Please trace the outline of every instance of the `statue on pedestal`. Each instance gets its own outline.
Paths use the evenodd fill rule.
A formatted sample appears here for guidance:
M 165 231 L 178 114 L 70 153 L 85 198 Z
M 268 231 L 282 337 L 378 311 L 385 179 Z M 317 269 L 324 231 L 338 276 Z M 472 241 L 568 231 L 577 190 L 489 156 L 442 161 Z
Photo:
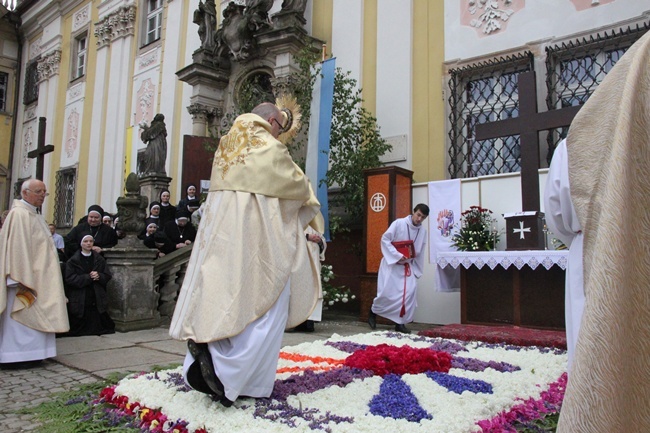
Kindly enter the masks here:
M 199 34 L 201 41 L 201 48 L 211 51 L 216 47 L 215 36 L 217 21 L 215 0 L 206 0 L 205 3 L 199 1 L 198 9 L 194 10 L 193 22 L 199 26 L 198 34 Z
M 167 143 L 166 139 L 167 133 L 163 114 L 159 113 L 154 118 L 150 126 L 142 125 L 143 130 L 141 134 L 142 141 L 146 143 L 147 147 L 144 153 L 142 164 L 142 174 L 156 173 L 166 176 L 165 165 L 167 154 Z
M 297 12 L 302 16 L 306 10 L 307 0 L 284 0 L 281 7 L 281 12 Z

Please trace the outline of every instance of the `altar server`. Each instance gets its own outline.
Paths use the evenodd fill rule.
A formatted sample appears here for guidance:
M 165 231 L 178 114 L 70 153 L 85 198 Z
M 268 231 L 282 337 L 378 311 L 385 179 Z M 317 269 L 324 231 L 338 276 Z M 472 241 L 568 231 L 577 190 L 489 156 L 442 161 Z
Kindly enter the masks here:
M 422 225 L 429 213 L 429 208 L 426 204 L 420 203 L 413 210 L 413 214 L 394 221 L 382 236 L 381 241 L 382 258 L 378 275 L 377 288 L 377 297 L 374 298 L 368 321 L 371 328 L 376 329 L 376 314 L 396 322 L 395 328 L 397 332 L 408 333 L 412 332 L 404 325 L 411 322 L 417 305 L 417 281 L 422 275 L 424 264 L 424 255 L 427 239 L 427 230 Z M 407 251 L 398 250 L 400 244 L 406 245 Z

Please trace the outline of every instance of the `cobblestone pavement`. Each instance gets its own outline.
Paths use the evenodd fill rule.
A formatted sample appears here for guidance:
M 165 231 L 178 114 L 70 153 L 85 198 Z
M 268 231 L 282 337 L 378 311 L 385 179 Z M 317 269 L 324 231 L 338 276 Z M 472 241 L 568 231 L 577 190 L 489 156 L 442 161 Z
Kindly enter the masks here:
M 57 338 L 57 357 L 43 361 L 40 365 L 29 369 L 7 370 L 0 370 L 0 429 L 1 433 L 38 432 L 39 425 L 30 415 L 18 414 L 18 410 L 28 407 L 34 407 L 49 400 L 53 394 L 70 389 L 76 385 L 96 382 L 115 372 L 149 371 L 153 366 L 165 366 L 182 363 L 186 348 L 185 343 L 169 338 L 167 326 L 159 328 L 100 336 Z M 284 333 L 283 346 L 329 338 L 334 334 L 349 335 L 370 331 L 369 326 L 349 315 L 324 312 L 324 320 L 316 324 L 314 333 Z M 413 324 L 409 325 L 413 332 L 431 327 L 431 325 Z M 392 326 L 378 324 L 377 329 L 392 329 Z
M 0 370 L 0 423 L 3 432 L 38 432 L 38 425 L 30 415 L 16 414 L 18 410 L 27 407 L 33 407 L 48 400 L 52 394 L 67 390 L 78 384 L 97 382 L 100 378 L 90 373 L 67 367 L 52 360 L 46 360 L 40 366 L 28 369 L 8 370 Z

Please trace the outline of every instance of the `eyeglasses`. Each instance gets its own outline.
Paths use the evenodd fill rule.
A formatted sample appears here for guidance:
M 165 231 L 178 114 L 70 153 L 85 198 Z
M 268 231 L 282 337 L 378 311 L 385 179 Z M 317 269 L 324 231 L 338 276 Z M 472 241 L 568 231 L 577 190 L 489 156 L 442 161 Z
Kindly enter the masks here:
M 38 195 L 42 195 L 46 197 L 50 195 L 50 194 L 43 190 L 34 190 L 26 189 L 26 191 L 29 191 L 33 193 Z
M 276 122 L 278 126 L 280 129 L 281 130 L 285 129 L 284 128 L 284 127 L 277 119 L 273 118 L 271 120 Z

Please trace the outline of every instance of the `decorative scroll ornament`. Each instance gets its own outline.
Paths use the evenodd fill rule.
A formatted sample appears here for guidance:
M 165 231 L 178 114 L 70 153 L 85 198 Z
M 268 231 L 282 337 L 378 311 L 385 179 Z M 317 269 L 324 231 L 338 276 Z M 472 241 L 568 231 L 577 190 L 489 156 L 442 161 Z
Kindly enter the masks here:
M 514 12 L 510 7 L 513 0 L 468 0 L 468 10 L 471 15 L 479 14 L 478 17 L 471 20 L 470 25 L 476 28 L 482 29 L 483 33 L 488 34 L 497 31 L 501 29 L 501 23 L 507 21 Z

